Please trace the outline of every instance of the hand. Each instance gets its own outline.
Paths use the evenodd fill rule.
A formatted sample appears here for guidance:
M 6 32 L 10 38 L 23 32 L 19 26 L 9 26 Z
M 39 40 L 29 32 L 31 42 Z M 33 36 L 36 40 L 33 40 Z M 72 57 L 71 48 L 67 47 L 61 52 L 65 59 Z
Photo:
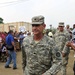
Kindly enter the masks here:
M 14 47 L 15 52 L 16 51 L 16 47 Z
M 66 54 L 62 52 L 62 56 L 65 57 L 66 55 Z
M 8 58 L 9 55 L 8 50 L 6 50 L 6 54 Z
M 8 50 L 6 50 L 6 54 L 8 54 Z
M 71 42 L 68 42 L 66 45 L 66 46 L 71 47 Z

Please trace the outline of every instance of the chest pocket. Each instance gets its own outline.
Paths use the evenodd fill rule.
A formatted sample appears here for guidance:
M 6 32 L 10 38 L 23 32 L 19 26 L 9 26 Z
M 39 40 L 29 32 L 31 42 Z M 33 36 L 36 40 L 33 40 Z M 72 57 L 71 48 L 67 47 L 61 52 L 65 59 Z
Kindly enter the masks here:
M 49 65 L 51 60 L 51 53 L 50 46 L 46 44 L 40 45 L 39 43 L 38 48 L 38 53 L 37 51 L 38 55 L 38 59 L 40 59 L 38 61 L 45 64 L 45 65 Z
M 63 42 L 67 41 L 66 40 L 66 38 L 65 34 L 58 34 L 56 37 L 56 41 Z
M 32 53 L 34 53 L 31 51 L 35 51 L 33 49 L 33 46 L 29 45 L 25 45 L 25 51 L 27 55 L 27 56 Z
M 48 55 L 50 52 L 50 46 L 46 44 L 39 44 L 35 45 L 25 45 L 25 51 L 28 53 L 32 52 L 30 53 L 36 52 L 38 54 L 43 55 L 41 54 L 46 55 Z
M 37 47 L 38 51 L 39 56 L 40 55 L 47 56 L 49 55 L 51 51 L 50 50 L 50 46 L 47 44 L 39 44 L 37 45 L 38 49 Z

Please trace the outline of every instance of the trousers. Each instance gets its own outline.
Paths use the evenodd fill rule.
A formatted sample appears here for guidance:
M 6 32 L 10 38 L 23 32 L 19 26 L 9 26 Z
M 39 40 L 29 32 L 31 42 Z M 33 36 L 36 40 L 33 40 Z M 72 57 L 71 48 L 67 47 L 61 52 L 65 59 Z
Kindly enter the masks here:
M 16 67 L 17 67 L 16 60 L 16 53 L 13 49 L 13 51 L 8 50 L 8 55 L 9 55 L 7 59 L 7 61 L 5 65 L 6 66 L 10 66 L 8 65 L 12 62 L 10 61 L 13 61 L 13 68 Z

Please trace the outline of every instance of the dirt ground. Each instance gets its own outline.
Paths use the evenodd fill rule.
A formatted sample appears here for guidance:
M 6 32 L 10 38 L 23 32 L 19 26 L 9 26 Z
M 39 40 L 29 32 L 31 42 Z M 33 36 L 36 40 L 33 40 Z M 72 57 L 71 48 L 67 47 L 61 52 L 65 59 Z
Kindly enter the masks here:
M 11 68 L 9 69 L 4 68 L 5 63 L 0 62 L 0 75 L 23 75 L 22 66 L 22 62 L 21 51 L 20 51 L 18 52 L 17 53 L 17 65 L 18 69 L 14 70 Z M 74 56 L 74 51 L 72 49 L 69 56 L 69 62 L 67 66 L 67 75 L 75 75 L 73 74 L 73 70 L 72 67 L 73 69 Z M 9 65 L 12 67 L 12 63 Z M 62 75 L 60 73 L 60 71 L 58 75 Z

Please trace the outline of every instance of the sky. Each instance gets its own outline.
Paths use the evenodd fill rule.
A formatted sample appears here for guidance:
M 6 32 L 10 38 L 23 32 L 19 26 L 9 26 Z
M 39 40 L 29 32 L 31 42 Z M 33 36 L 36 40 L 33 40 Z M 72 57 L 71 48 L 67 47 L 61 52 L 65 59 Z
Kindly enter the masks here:
M 50 28 L 50 24 L 51 25 L 55 28 L 57 28 L 59 23 L 60 22 L 64 22 L 66 27 L 67 24 L 71 25 L 69 26 L 72 27 L 75 22 L 75 0 L 0 0 L 0 17 L 4 19 L 3 22 L 5 23 L 18 22 L 22 21 L 27 22 L 31 22 L 31 18 L 35 16 L 41 15 L 45 17 L 45 20 L 46 28 Z

